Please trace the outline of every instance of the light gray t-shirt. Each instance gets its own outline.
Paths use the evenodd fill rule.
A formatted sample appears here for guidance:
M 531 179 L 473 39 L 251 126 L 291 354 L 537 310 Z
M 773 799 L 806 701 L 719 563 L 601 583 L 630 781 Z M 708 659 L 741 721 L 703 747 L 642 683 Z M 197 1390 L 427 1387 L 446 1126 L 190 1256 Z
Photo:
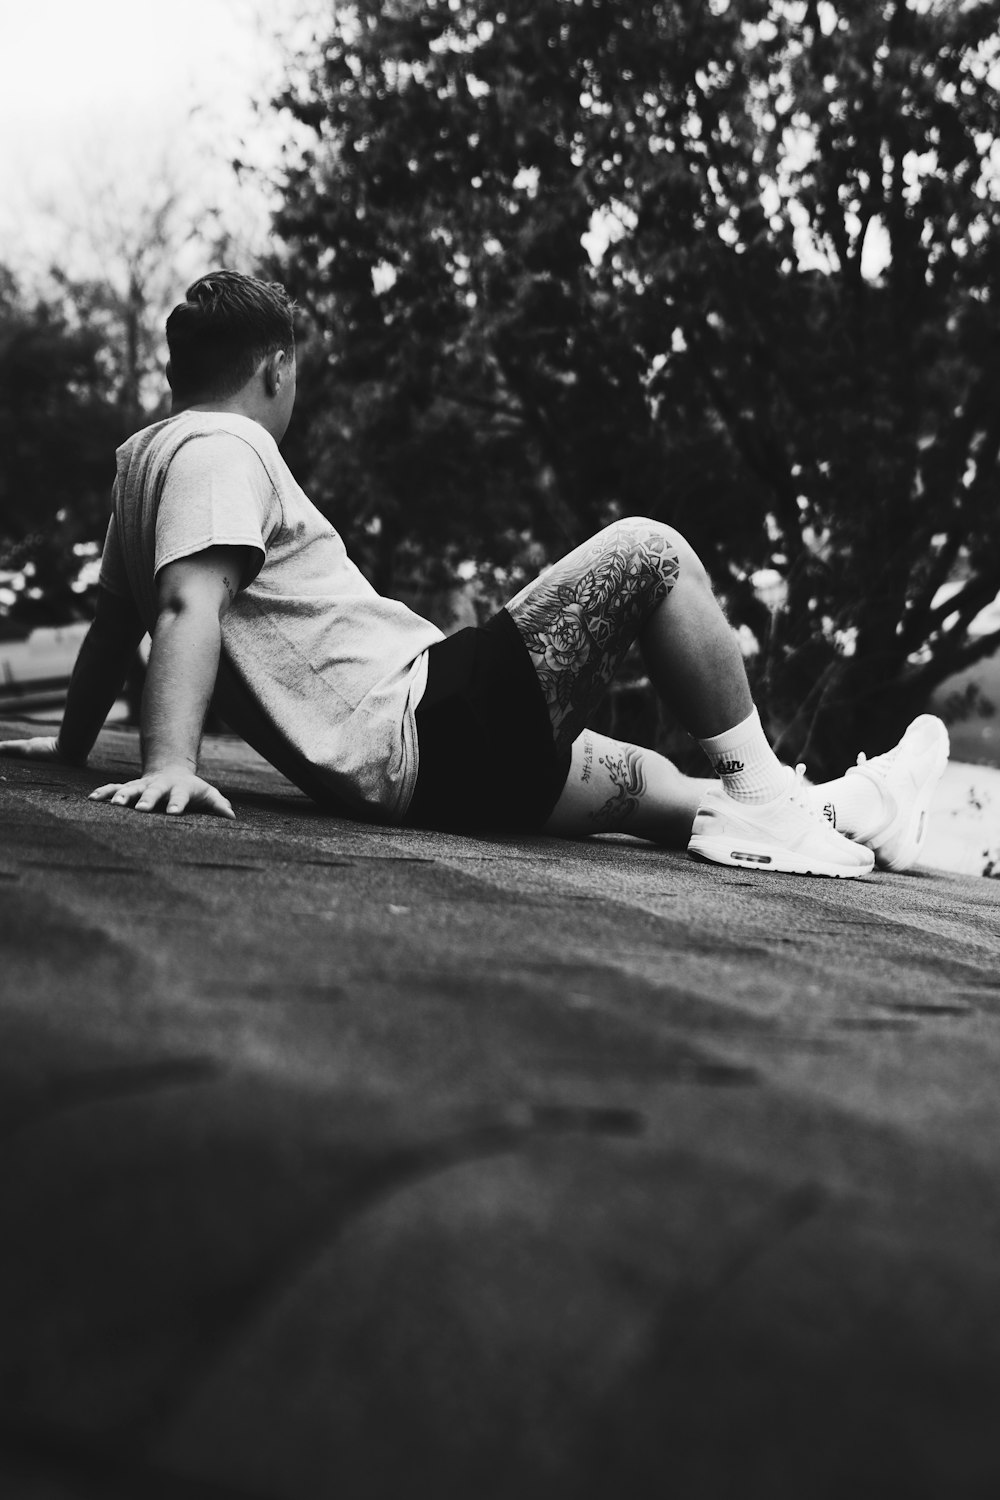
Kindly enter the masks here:
M 169 563 L 217 544 L 251 548 L 252 562 L 222 623 L 222 655 L 215 701 L 226 722 L 307 793 L 355 816 L 389 820 L 405 813 L 417 778 L 417 749 L 414 712 L 426 685 L 426 651 L 443 633 L 401 603 L 380 596 L 348 557 L 342 539 L 297 485 L 272 438 L 260 424 L 236 414 L 187 411 L 138 432 L 118 450 L 114 506 L 102 560 L 101 583 L 112 592 L 132 598 L 148 630 L 153 630 L 157 615 L 156 574 Z

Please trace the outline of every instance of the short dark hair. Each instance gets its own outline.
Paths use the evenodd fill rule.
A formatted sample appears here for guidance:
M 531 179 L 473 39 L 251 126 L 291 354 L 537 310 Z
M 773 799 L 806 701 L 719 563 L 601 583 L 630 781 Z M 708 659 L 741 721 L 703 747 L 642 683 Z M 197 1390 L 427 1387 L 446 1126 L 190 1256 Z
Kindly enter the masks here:
M 188 400 L 233 395 L 254 375 L 262 360 L 275 352 L 294 348 L 294 305 L 280 282 L 267 282 L 230 270 L 216 270 L 198 279 L 187 289 L 186 300 L 175 307 L 167 318 L 166 333 L 170 357 L 169 382 L 175 397 Z

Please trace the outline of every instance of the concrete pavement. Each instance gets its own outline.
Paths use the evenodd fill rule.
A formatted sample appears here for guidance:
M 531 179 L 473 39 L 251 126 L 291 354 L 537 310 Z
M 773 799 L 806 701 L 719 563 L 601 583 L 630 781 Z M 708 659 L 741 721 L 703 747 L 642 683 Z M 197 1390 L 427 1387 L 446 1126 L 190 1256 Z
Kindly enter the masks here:
M 380 1500 L 416 1492 L 445 1500 L 593 1500 L 995 1496 L 1000 1488 L 1000 1105 L 1000 884 L 930 871 L 839 883 L 710 868 L 629 840 L 472 839 L 362 827 L 323 817 L 250 753 L 222 739 L 207 745 L 207 771 L 235 801 L 239 821 L 148 818 L 86 802 L 85 791 L 136 766 L 135 736 L 108 729 L 86 771 L 0 760 L 0 1494 L 7 1500 L 224 1500 Z

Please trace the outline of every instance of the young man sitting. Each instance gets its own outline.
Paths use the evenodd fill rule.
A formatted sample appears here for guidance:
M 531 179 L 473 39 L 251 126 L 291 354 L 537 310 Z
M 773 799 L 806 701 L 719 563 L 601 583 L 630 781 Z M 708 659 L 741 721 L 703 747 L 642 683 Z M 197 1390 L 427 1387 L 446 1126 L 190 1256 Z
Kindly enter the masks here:
M 454 830 L 540 831 L 570 837 L 624 830 L 709 860 L 779 872 L 853 877 L 880 866 L 905 870 L 919 855 L 929 801 L 948 757 L 947 733 L 938 719 L 922 715 L 890 753 L 859 764 L 838 781 L 813 789 L 777 760 L 762 731 L 738 646 L 696 554 L 673 527 L 645 518 L 621 519 L 556 563 L 486 624 L 448 637 L 401 603 L 380 597 L 348 558 L 338 533 L 303 494 L 278 452 L 296 400 L 296 366 L 291 304 L 281 286 L 221 270 L 195 282 L 167 320 L 172 415 L 132 436 L 118 451 L 114 506 L 103 555 L 96 615 L 75 667 L 59 735 L 0 743 L 2 752 L 84 763 L 145 631 L 153 638 L 142 708 L 142 775 L 92 792 L 92 798 L 143 812 L 235 814 L 226 798 L 197 774 L 201 731 L 212 694 L 225 721 L 319 804 L 344 816 Z M 655 689 L 707 754 L 718 781 L 687 779 L 662 755 L 592 733 L 587 718 L 636 639 Z

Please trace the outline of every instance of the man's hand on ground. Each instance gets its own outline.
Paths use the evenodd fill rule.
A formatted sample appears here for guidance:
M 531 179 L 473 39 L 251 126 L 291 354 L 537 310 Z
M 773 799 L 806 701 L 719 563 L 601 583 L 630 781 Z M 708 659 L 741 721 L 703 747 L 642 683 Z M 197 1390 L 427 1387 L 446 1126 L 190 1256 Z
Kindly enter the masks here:
M 218 790 L 185 767 L 171 768 L 144 775 L 128 782 L 103 785 L 90 794 L 90 800 L 104 801 L 146 813 L 161 809 L 170 815 L 199 812 L 234 819 L 235 813 L 229 801 Z
M 73 760 L 62 752 L 57 736 L 37 736 L 21 739 L 0 741 L 0 755 L 30 759 L 54 760 L 63 764 L 81 765 L 83 762 Z

